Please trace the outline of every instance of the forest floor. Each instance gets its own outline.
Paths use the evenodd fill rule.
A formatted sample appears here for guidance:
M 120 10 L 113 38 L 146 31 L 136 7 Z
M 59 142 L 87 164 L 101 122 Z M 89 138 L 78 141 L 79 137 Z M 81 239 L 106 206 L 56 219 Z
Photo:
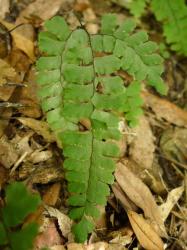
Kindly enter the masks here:
M 139 125 L 133 129 L 126 127 L 123 139 L 120 143 L 121 161 L 115 174 L 116 180 L 113 186 L 105 208 L 100 208 L 102 216 L 96 223 L 96 229 L 91 235 L 87 244 L 78 244 L 74 243 L 70 230 L 72 222 L 68 217 L 67 193 L 67 184 L 64 178 L 62 154 L 56 143 L 54 136 L 48 127 L 37 96 L 37 91 L 35 63 L 40 54 L 37 44 L 38 32 L 42 30 L 44 22 L 57 14 L 63 16 L 73 29 L 78 26 L 77 15 L 90 33 L 95 33 L 99 30 L 101 16 L 105 13 L 112 12 L 117 14 L 120 21 L 128 17 L 132 17 L 127 9 L 121 6 L 122 1 L 82 0 L 21 0 L 14 1 L 0 0 L 0 192 L 9 183 L 15 181 L 23 181 L 33 192 L 39 192 L 46 207 L 39 210 L 30 220 L 36 220 L 40 225 L 41 231 L 35 242 L 35 250 L 48 246 L 52 250 L 73 250 L 140 249 L 161 250 L 160 241 L 164 243 L 164 249 L 173 250 L 180 250 L 187 249 L 187 59 L 177 55 L 166 46 L 165 50 L 167 57 L 164 64 L 165 70 L 163 76 L 165 82 L 169 89 L 167 96 L 162 97 L 151 89 L 142 91 L 142 97 L 144 101 L 144 115 L 140 117 Z M 162 26 L 155 19 L 151 12 L 148 8 L 143 18 L 138 20 L 138 29 L 145 29 L 153 40 L 157 42 L 164 42 L 161 32 Z

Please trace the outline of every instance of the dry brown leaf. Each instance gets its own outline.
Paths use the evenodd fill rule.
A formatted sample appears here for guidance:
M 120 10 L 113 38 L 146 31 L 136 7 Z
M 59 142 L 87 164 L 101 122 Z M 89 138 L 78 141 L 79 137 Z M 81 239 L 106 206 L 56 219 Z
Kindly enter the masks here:
M 120 245 L 121 244 L 109 244 L 105 242 L 96 242 L 98 243 L 88 244 L 89 245 L 75 243 L 71 243 L 67 245 L 67 250 L 126 250 L 126 248 L 125 247 Z
M 0 100 L 7 101 L 9 100 L 12 95 L 13 91 L 14 93 L 14 86 L 3 85 L 6 84 L 8 82 L 16 82 L 18 76 L 15 70 L 10 64 L 5 61 L 1 59 L 0 60 Z
M 129 1 L 127 0 L 112 0 L 112 2 L 119 5 L 123 7 L 126 7 L 127 9 Z
M 74 1 L 70 0 L 36 0 L 27 6 L 20 14 L 16 21 L 17 25 L 18 23 L 27 22 L 33 15 L 33 17 L 42 19 L 43 20 L 48 20 L 58 12 L 61 6 L 67 2 L 70 3 Z
M 54 206 L 56 203 L 59 196 L 60 191 L 61 187 L 61 184 L 59 183 L 55 183 L 48 189 L 42 198 L 44 204 L 51 206 Z M 35 221 L 36 222 L 39 224 L 42 224 L 43 218 L 43 213 L 45 209 L 44 210 L 44 205 L 40 205 L 36 212 L 29 215 L 25 221 L 25 224 L 28 224 Z
M 74 6 L 74 10 L 78 12 L 83 12 L 88 8 L 90 7 L 90 2 L 87 0 L 77 0 Z
M 127 212 L 130 222 L 135 234 L 136 234 L 137 238 L 141 245 L 143 247 L 147 250 L 164 250 L 164 245 L 160 237 L 159 236 L 147 222 L 144 218 L 135 212 L 133 211 L 129 211 Z
M 17 161 L 15 162 L 11 172 L 14 172 L 17 167 L 22 163 L 23 163 L 20 169 L 20 173 L 22 169 L 22 167 L 25 165 L 23 164 L 31 163 L 35 164 L 46 161 L 52 158 L 53 155 L 51 150 L 44 150 L 43 146 L 42 146 L 34 141 L 30 144 L 30 139 L 31 137 L 34 133 L 34 131 L 27 131 L 29 132 L 25 133 L 23 137 L 20 137 L 18 134 L 10 141 L 15 149 L 19 157 Z M 32 173 L 32 167 L 30 166 L 29 168 Z
M 61 185 L 60 183 L 56 183 L 52 185 L 48 190 L 43 197 L 43 201 L 46 205 L 53 206 L 55 205 L 58 199 L 60 193 Z
M 71 234 L 71 229 L 73 222 L 68 216 L 61 212 L 57 209 L 53 208 L 54 207 L 45 206 L 46 212 L 46 214 L 57 219 L 60 231 L 61 231 L 62 235 L 66 238 L 67 238 L 69 237 L 67 236 Z
M 27 97 L 29 96 L 24 96 L 22 90 L 22 97 L 20 96 L 21 99 L 19 101 L 23 107 L 21 107 L 19 108 L 19 112 L 25 116 L 32 118 L 37 118 L 41 117 L 42 111 L 41 113 L 41 108 L 37 101 L 32 98 L 33 97 L 29 98 Z
M 57 245 L 50 247 L 50 250 L 66 250 L 64 246 L 62 245 Z
M 7 62 L 1 59 L 0 60 L 0 85 L 2 85 L 6 83 L 8 78 L 10 81 L 10 79 L 15 77 L 16 75 L 15 69 L 10 66 Z
M 15 87 L 13 86 L 8 86 L 0 85 L 0 100 L 5 101 L 3 102 L 8 102 L 10 98 L 11 98 L 13 93 L 15 89 Z
M 7 13 L 9 13 L 10 1 L 8 0 L 0 0 L 0 18 L 4 19 Z
M 182 221 L 181 229 L 181 233 L 180 238 L 184 243 L 185 244 L 187 245 L 187 221 Z
M 63 177 L 64 177 L 63 174 L 62 169 L 59 165 L 59 163 L 57 163 L 53 157 L 46 162 L 41 162 L 39 165 L 39 167 L 34 165 L 34 164 L 27 162 L 23 163 L 21 167 L 19 169 L 19 178 L 22 179 L 28 178 L 29 182 L 33 184 L 47 184 L 58 181 L 62 181 Z
M 164 186 L 161 178 L 162 174 L 162 169 L 157 161 L 157 160 L 155 157 L 151 168 L 152 169 L 145 169 L 144 166 L 140 165 L 136 162 L 130 158 L 122 158 L 124 159 L 120 162 L 123 162 L 126 166 L 129 169 L 138 177 L 152 190 L 157 194 L 161 194 L 165 193 L 165 188 Z
M 1 107 L 0 120 L 0 137 L 3 135 L 4 131 L 4 130 L 7 126 L 9 123 L 9 119 L 12 115 L 12 109 L 8 108 L 10 109 L 5 109 L 7 108 L 3 109 Z
M 49 248 L 55 245 L 62 245 L 63 241 L 62 242 L 62 238 L 59 233 L 53 220 L 46 219 L 44 223 L 45 225 L 45 227 L 42 233 L 38 234 L 35 240 L 34 245 L 34 249 L 41 249 L 45 247 L 45 248 Z
M 82 244 L 75 243 L 71 243 L 67 245 L 67 249 L 70 250 L 85 250 L 86 248 L 87 247 Z
M 119 162 L 117 168 L 115 172 L 115 177 L 118 183 L 122 189 L 133 202 L 144 211 L 145 217 L 149 219 L 154 226 L 156 231 L 157 232 L 158 232 L 160 236 L 167 237 L 167 235 L 163 221 L 158 207 L 156 203 L 152 194 L 147 186 L 134 174 L 123 164 Z
M 85 0 L 81 0 L 77 2 L 79 2 L 79 4 L 86 4 L 84 5 L 88 4 L 88 7 L 83 11 L 83 17 L 86 24 L 86 28 L 90 34 L 94 34 L 98 33 L 99 27 L 98 23 L 97 25 L 96 22 L 97 18 L 95 13 L 93 9 L 89 5 L 90 4 L 89 1 Z
M 131 243 L 132 241 L 132 237 L 129 235 L 122 235 L 119 231 L 118 235 L 116 235 L 111 241 L 110 239 L 110 243 L 116 244 L 114 243 L 121 244 L 123 246 L 125 246 Z
M 3 186 L 7 181 L 9 177 L 8 170 L 6 169 L 0 164 L 0 193 Z
M 160 212 L 163 219 L 163 221 L 165 221 L 169 215 L 173 208 L 180 198 L 184 190 L 184 186 L 182 186 L 177 188 L 176 188 L 170 191 L 168 194 L 166 202 L 159 207 Z
M 185 165 L 187 170 L 187 164 L 186 166 L 187 160 L 186 162 L 187 158 L 187 129 L 185 128 L 180 128 L 176 127 L 174 128 L 170 128 L 164 131 L 162 134 L 160 141 L 160 148 L 166 158 L 168 158 L 174 161 L 175 162 L 176 161 Z
M 4 85 L 6 86 L 0 84 L 0 99 L 4 101 L 8 101 L 11 97 L 11 102 L 18 103 L 20 103 L 20 93 L 19 95 L 20 90 L 24 88 L 18 88 L 16 90 L 16 86 L 11 84 L 19 84 L 21 87 L 21 84 L 25 76 L 26 72 L 28 72 L 30 65 L 30 60 L 28 60 L 28 58 L 21 50 L 14 48 L 13 48 L 7 58 L 7 62 L 10 67 L 15 70 L 16 74 L 15 73 L 14 77 L 9 77 L 8 76 L 7 81 L 9 84 Z
M 17 133 L 15 136 L 11 141 L 11 142 L 14 146 L 18 155 L 21 155 L 25 153 L 26 151 L 28 155 L 32 153 L 33 151 L 33 150 L 29 142 L 30 139 L 33 134 L 33 132 L 32 131 L 28 131 L 30 132 L 25 133 L 23 137 L 20 137 Z
M 137 207 L 128 197 L 122 190 L 117 182 L 115 182 L 112 186 L 112 190 L 116 198 L 117 199 L 119 200 L 125 209 L 130 210 L 136 211 L 137 209 Z
M 37 97 L 37 91 L 36 76 L 34 68 L 31 68 L 28 73 L 26 78 L 24 79 L 26 84 L 26 87 L 21 88 L 17 88 L 15 92 L 14 93 L 14 102 L 18 102 L 26 106 L 24 107 L 19 109 L 19 112 L 25 116 L 33 118 L 37 118 L 41 117 L 42 113 L 41 110 L 41 106 Z
M 35 60 L 34 49 L 34 36 L 35 38 L 34 30 L 31 24 L 25 24 L 21 26 L 12 31 L 11 34 L 12 36 L 16 47 L 20 49 L 22 51 L 33 61 Z M 0 20 L 3 25 L 9 30 L 10 30 L 16 27 L 16 25 L 14 25 L 3 20 Z
M 11 52 L 8 56 L 7 58 L 7 62 L 18 72 L 17 81 L 17 83 L 21 83 L 24 79 L 25 82 L 25 74 L 29 75 L 27 74 L 29 73 L 30 75 L 30 68 L 31 62 L 32 61 L 28 60 L 28 57 L 24 52 L 17 48 L 12 48 Z
M 43 136 L 44 139 L 48 142 L 54 142 L 56 140 L 55 137 L 50 130 L 48 125 L 47 123 L 43 121 L 30 118 L 22 117 L 16 119 L 18 120 L 23 124 L 28 127 L 32 129 L 38 134 L 42 136 Z
M 139 119 L 139 123 L 137 127 L 131 130 L 135 135 L 133 138 L 133 139 L 130 144 L 129 154 L 133 160 L 146 169 L 151 169 L 153 162 L 155 147 L 154 142 L 155 138 L 154 137 L 150 126 L 148 121 L 145 116 L 143 116 Z
M 33 163 L 33 164 L 37 164 L 37 163 L 49 160 L 53 155 L 51 151 L 49 150 L 45 150 L 41 151 L 41 149 L 37 149 L 39 150 L 36 150 L 32 153 L 31 153 L 27 159 L 29 161 Z
M 98 208 L 100 213 L 100 217 L 95 221 L 95 228 L 100 230 L 100 231 L 106 228 L 107 227 L 106 224 L 106 211 L 104 206 L 98 205 L 97 208 Z
M 17 160 L 18 158 L 18 154 L 15 148 L 11 142 L 7 139 L 6 135 L 3 135 L 0 139 L 0 161 L 2 165 L 6 168 L 10 168 Z
M 150 92 L 144 91 L 142 94 L 143 100 L 144 98 L 145 105 L 151 108 L 154 112 L 157 118 L 161 120 L 164 119 L 170 123 L 178 126 L 187 127 L 187 111 L 184 110 L 180 108 L 174 104 L 166 100 L 149 93 Z
M 12 168 L 10 174 L 13 175 L 13 174 L 17 168 L 22 162 L 26 161 L 27 157 L 34 151 L 29 143 L 30 138 L 33 134 L 33 132 L 31 131 L 27 133 L 22 137 L 20 137 L 17 133 L 16 135 L 11 141 L 11 142 L 14 147 L 16 151 L 19 156 L 19 157 Z

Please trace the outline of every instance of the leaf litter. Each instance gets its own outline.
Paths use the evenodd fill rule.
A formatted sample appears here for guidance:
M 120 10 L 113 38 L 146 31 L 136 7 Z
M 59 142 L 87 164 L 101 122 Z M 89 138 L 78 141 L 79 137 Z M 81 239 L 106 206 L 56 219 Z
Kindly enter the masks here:
M 158 207 L 152 194 L 147 186 L 138 178 L 123 164 L 119 163 L 115 172 L 115 177 L 119 185 L 122 189 L 127 195 L 132 202 L 133 202 L 144 211 L 145 217 L 149 219 L 153 225 L 155 229 L 155 230 L 159 235 L 163 237 L 167 237 L 167 235 L 165 227 Z
M 67 189 L 63 171 L 61 167 L 63 160 L 55 142 L 55 137 L 49 130 L 43 118 L 36 94 L 33 64 L 38 54 L 36 39 L 38 28 L 41 29 L 44 21 L 59 13 L 64 15 L 72 26 L 78 26 L 77 19 L 72 10 L 76 11 L 81 16 L 89 32 L 94 33 L 98 30 L 98 16 L 105 12 L 119 12 L 120 18 L 125 16 L 117 6 L 99 1 L 36 0 L 32 1 L 24 0 L 29 4 L 23 5 L 16 3 L 20 11 L 14 17 L 15 24 L 5 17 L 13 15 L 11 7 L 11 1 L 5 1 L 7 5 L 0 10 L 1 22 L 8 30 L 16 28 L 9 35 L 13 39 L 12 44 L 3 38 L 3 43 L 0 42 L 0 50 L 2 54 L 0 61 L 0 102 L 20 103 L 26 106 L 21 108 L 0 108 L 1 113 L 0 124 L 0 171 L 1 175 L 0 184 L 2 189 L 6 181 L 18 179 L 26 181 L 31 186 L 36 183 L 42 186 L 43 192 L 48 186 L 53 188 L 48 192 L 53 194 L 46 203 L 50 206 L 52 212 L 46 228 L 46 234 L 43 238 L 43 246 L 48 242 L 52 249 L 56 250 L 65 249 L 73 250 L 110 249 L 139 249 L 139 244 L 146 249 L 163 249 L 163 242 L 167 242 L 166 238 L 168 233 L 182 241 L 181 245 L 176 240 L 170 239 L 171 244 L 167 243 L 166 249 L 177 246 L 185 246 L 187 225 L 184 219 L 184 213 L 186 189 L 183 183 L 186 169 L 186 140 L 187 114 L 185 110 L 174 103 L 181 103 L 171 99 L 161 98 L 150 92 L 146 91 L 142 92 L 145 105 L 146 116 L 142 116 L 138 127 L 132 130 L 125 131 L 123 140 L 121 142 L 121 160 L 115 173 L 116 182 L 112 187 L 110 201 L 103 211 L 103 220 L 97 230 L 92 235 L 88 244 L 77 244 L 68 240 L 67 233 L 71 223 L 68 219 L 63 223 L 67 213 Z M 172 173 L 177 179 L 174 188 L 165 178 L 162 165 L 167 166 L 167 173 L 174 169 Z M 38 213 L 32 220 L 36 221 L 47 215 L 47 211 L 43 206 Z M 129 228 L 130 224 L 135 236 L 121 235 L 121 228 Z M 56 217 L 59 222 L 58 227 L 62 228 L 60 236 L 54 221 Z M 176 229 L 179 234 L 174 236 L 168 225 Z M 176 74 L 180 75 L 180 82 L 185 81 L 183 76 L 178 70 Z M 172 75 L 167 75 L 168 81 L 175 82 Z M 114 223 L 109 219 L 112 214 Z M 115 231 L 117 235 L 110 236 Z M 173 225 L 171 220 L 176 221 Z M 56 189 L 52 187 L 57 184 Z M 20 23 L 24 24 L 17 27 Z M 64 215 L 61 211 L 65 211 Z

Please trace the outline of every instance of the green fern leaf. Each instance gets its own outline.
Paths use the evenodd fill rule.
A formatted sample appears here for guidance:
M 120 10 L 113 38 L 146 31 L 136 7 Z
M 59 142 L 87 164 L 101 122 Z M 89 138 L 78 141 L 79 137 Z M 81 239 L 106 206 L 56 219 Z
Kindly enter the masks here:
M 38 232 L 38 226 L 34 223 L 29 224 L 24 228 L 20 230 L 15 230 L 15 227 L 19 226 L 23 221 L 27 215 L 36 210 L 41 201 L 38 195 L 33 195 L 28 192 L 24 184 L 16 182 L 9 185 L 6 189 L 6 205 L 0 209 L 0 216 L 1 220 L 0 225 L 0 245 L 9 245 L 12 250 L 30 250 L 32 247 L 34 238 L 35 238 Z
M 125 116 L 132 126 L 135 124 L 138 116 L 141 112 L 142 101 L 140 97 L 140 81 L 146 79 L 148 83 L 161 91 L 162 82 L 160 76 L 162 71 L 161 58 L 154 53 L 156 45 L 147 41 L 147 35 L 141 32 L 131 35 L 135 27 L 133 21 L 127 21 L 120 26 L 117 23 L 116 15 L 110 14 L 103 17 L 101 28 L 101 34 L 91 36 L 83 29 L 78 29 L 70 32 L 63 18 L 55 17 L 48 21 L 46 27 L 47 31 L 41 33 L 39 37 L 39 46 L 43 52 L 47 53 L 46 57 L 41 57 L 38 61 L 37 66 L 38 72 L 39 96 L 41 100 L 43 110 L 46 112 L 47 120 L 54 132 L 63 149 L 65 160 L 63 165 L 66 172 L 66 178 L 68 181 L 68 189 L 71 195 L 68 202 L 71 207 L 70 216 L 76 222 L 73 228 L 76 240 L 82 242 L 87 239 L 87 235 L 93 231 L 94 225 L 94 220 L 99 217 L 99 211 L 96 205 L 105 205 L 107 197 L 110 192 L 108 184 L 112 184 L 114 180 L 113 173 L 115 166 L 115 160 L 119 155 L 119 150 L 116 144 L 113 140 L 118 140 L 122 137 L 118 127 L 120 119 L 119 113 L 125 113 Z M 135 81 L 125 89 L 123 79 L 118 75 L 118 70 L 124 70 L 133 76 Z M 86 119 L 90 124 L 90 128 L 84 129 L 81 128 L 81 121 Z M 58 21 L 61 28 L 54 26 Z M 49 47 L 49 40 L 54 44 Z M 127 65 L 129 60 L 131 60 L 131 64 Z M 62 36 L 61 30 L 64 32 Z M 59 23 L 59 18 L 62 19 Z M 97 52 L 102 52 L 101 55 Z
M 158 92 L 162 94 L 166 94 L 167 90 L 165 84 L 160 76 L 163 71 L 163 64 L 162 66 L 163 59 L 159 55 L 155 53 L 157 46 L 155 43 L 148 41 L 148 37 L 146 32 L 139 31 L 141 32 L 132 33 L 135 27 L 135 23 L 129 19 L 122 24 L 112 33 L 110 31 L 110 35 L 116 38 L 116 43 L 114 49 L 114 55 L 121 59 L 121 65 L 122 69 L 126 71 L 133 76 L 135 80 L 139 81 L 146 80 L 147 84 L 155 87 Z M 102 25 L 106 26 L 110 26 L 110 19 L 105 17 Z M 103 28 L 100 30 L 104 30 Z
M 6 192 L 6 205 L 2 210 L 3 220 L 7 227 L 12 227 L 17 225 L 22 222 L 25 217 L 30 213 L 35 211 L 38 206 L 40 202 L 40 199 L 38 195 L 33 195 L 29 194 L 26 188 L 23 183 L 21 183 L 15 182 L 7 187 Z M 15 202 L 15 201 L 19 201 L 20 202 Z
M 3 224 L 0 222 L 0 245 L 6 245 L 8 243 L 8 239 L 7 236 L 6 231 Z
M 132 13 L 135 17 L 139 18 L 144 13 L 146 5 L 149 1 L 150 0 L 133 0 L 126 6 L 130 9 L 131 15 Z
M 167 43 L 171 44 L 171 49 L 181 54 L 187 55 L 187 48 L 186 44 L 187 36 L 187 7 L 184 0 L 153 0 L 152 3 L 152 8 L 157 19 L 158 20 L 163 22 L 163 25 L 164 35 L 166 38 Z
M 19 231 L 15 232 L 12 232 L 9 234 L 11 247 L 12 250 L 28 250 L 32 249 L 33 243 L 34 238 L 35 238 L 38 233 L 38 227 L 35 223 L 31 223 L 24 228 Z

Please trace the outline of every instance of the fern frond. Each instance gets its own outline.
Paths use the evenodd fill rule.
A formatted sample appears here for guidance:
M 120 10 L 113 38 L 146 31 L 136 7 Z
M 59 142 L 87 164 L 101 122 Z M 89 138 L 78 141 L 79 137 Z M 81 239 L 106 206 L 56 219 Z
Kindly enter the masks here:
M 28 250 L 32 248 L 34 238 L 35 238 L 38 232 L 38 226 L 34 223 L 29 224 L 25 227 L 19 230 L 15 230 L 15 227 L 19 226 L 23 221 L 27 215 L 36 210 L 41 201 L 38 195 L 33 195 L 29 193 L 23 183 L 16 182 L 9 185 L 6 189 L 6 205 L 2 208 L 0 210 L 0 246 L 4 246 L 8 245 L 12 250 Z
M 142 80 L 147 79 L 148 83 L 161 91 L 164 87 L 160 77 L 162 70 L 160 57 L 153 53 L 155 49 L 155 44 L 147 41 L 147 36 L 143 33 L 138 33 L 138 35 L 128 35 L 134 30 L 135 26 L 131 21 L 127 21 L 121 26 L 117 27 L 115 15 L 108 15 L 103 17 L 101 30 L 101 34 L 90 36 L 85 29 L 78 29 L 70 32 L 63 18 L 55 17 L 48 21 L 46 27 L 47 31 L 41 33 L 39 40 L 39 45 L 42 51 L 48 54 L 44 57 L 41 57 L 37 64 L 38 72 L 38 84 L 40 85 L 39 96 L 41 100 L 43 109 L 46 113 L 48 122 L 55 133 L 62 146 L 65 158 L 64 165 L 68 182 L 68 189 L 71 194 L 68 202 L 71 207 L 70 216 L 77 223 L 72 227 L 77 241 L 82 242 L 86 240 L 89 233 L 91 233 L 94 227 L 94 220 L 99 217 L 99 211 L 96 205 L 105 205 L 109 190 L 108 184 L 112 184 L 114 180 L 113 173 L 115 166 L 115 159 L 117 159 L 119 154 L 119 150 L 116 144 L 112 140 L 119 140 L 121 136 L 118 126 L 120 119 L 119 114 L 125 113 L 128 120 L 132 126 L 137 122 L 137 116 L 141 113 L 140 82 Z M 123 69 L 133 76 L 134 82 L 125 89 L 123 79 L 118 75 L 118 71 Z M 87 119 L 91 124 L 90 128 L 83 130 L 80 126 L 81 121 Z M 59 21 L 61 28 L 54 26 Z M 140 68 L 133 65 L 139 63 Z M 49 40 L 54 44 L 49 45 Z M 128 65 L 128 60 L 132 61 Z
M 104 27 L 110 26 L 110 22 L 111 18 L 107 15 L 102 24 L 101 32 L 105 35 L 110 35 L 116 39 L 114 50 L 114 55 L 121 59 L 121 68 L 132 76 L 133 76 L 134 80 L 140 81 L 145 80 L 147 84 L 153 86 L 159 93 L 164 94 L 166 93 L 166 87 L 160 75 L 162 74 L 163 70 L 163 64 L 162 66 L 163 59 L 159 55 L 155 53 L 157 49 L 157 44 L 148 40 L 148 35 L 142 31 L 134 33 L 133 32 L 135 28 L 135 24 L 132 20 L 128 20 L 123 23 L 118 27 L 117 24 L 113 20 L 113 25 L 116 24 L 116 29 L 112 31 L 108 32 Z
M 133 15 L 138 18 L 141 17 L 145 10 L 146 4 L 151 0 L 132 0 L 131 2 L 127 3 L 127 7 L 128 7 L 132 15 Z
M 163 22 L 163 27 L 164 35 L 166 38 L 167 43 L 171 44 L 171 49 L 181 54 L 187 55 L 187 48 L 186 44 L 187 36 L 187 7 L 184 0 L 153 0 L 152 3 L 152 8 L 157 19 L 158 20 Z

